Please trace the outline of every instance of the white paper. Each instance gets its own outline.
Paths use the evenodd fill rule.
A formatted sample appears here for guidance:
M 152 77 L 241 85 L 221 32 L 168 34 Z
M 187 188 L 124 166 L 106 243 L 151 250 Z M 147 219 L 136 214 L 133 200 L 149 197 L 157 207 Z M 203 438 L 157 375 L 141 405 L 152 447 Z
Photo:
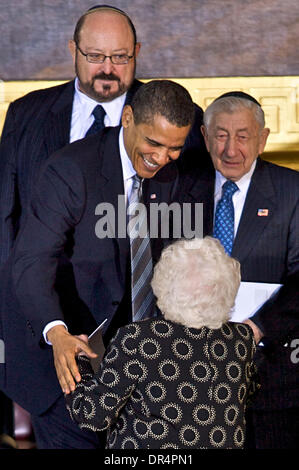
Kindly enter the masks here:
M 98 331 L 98 330 L 102 329 L 102 328 L 106 322 L 107 321 L 107 317 L 96 329 L 92 332 L 88 338 L 90 340 Z
M 266 301 L 280 289 L 281 284 L 267 283 L 241 282 L 239 290 L 235 302 L 235 306 L 232 311 L 231 321 L 236 322 L 241 322 L 246 319 L 251 317 Z
M 105 353 L 105 348 L 102 335 L 102 331 L 101 331 L 104 324 L 106 323 L 107 319 L 105 319 L 91 334 L 88 339 L 89 339 L 89 345 L 93 351 L 97 354 L 97 358 L 92 358 L 90 359 L 90 363 L 93 369 L 94 373 L 97 373 Z

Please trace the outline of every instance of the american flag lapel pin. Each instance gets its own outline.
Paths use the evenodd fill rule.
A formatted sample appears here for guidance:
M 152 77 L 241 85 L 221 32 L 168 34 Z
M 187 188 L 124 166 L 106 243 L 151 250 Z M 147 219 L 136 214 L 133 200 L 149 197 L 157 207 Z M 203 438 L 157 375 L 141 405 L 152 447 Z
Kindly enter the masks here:
M 157 195 L 154 193 L 150 195 L 150 199 L 152 200 L 156 199 Z
M 257 215 L 260 216 L 268 216 L 269 212 L 269 210 L 267 209 L 258 209 Z

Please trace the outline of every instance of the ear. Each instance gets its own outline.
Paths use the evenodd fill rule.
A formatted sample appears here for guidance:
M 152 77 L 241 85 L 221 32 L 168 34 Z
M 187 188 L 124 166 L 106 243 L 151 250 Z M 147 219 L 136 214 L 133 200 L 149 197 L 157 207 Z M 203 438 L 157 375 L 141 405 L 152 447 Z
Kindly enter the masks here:
M 122 115 L 122 120 L 121 118 L 122 124 L 122 125 L 124 128 L 128 128 L 133 121 L 134 123 L 134 118 L 133 111 L 130 105 L 126 105 L 123 110 Z
M 265 148 L 269 134 L 270 134 L 270 129 L 268 128 L 263 128 L 260 135 L 259 150 L 259 154 L 262 154 Z
M 207 130 L 205 126 L 203 125 L 201 125 L 200 129 L 205 141 L 206 147 L 209 152 L 209 142 Z
M 70 41 L 69 39 L 68 46 L 72 57 L 73 63 L 74 64 L 75 64 L 76 56 L 76 45 L 75 41 L 71 39 Z
M 137 57 L 140 51 L 141 45 L 140 41 L 139 43 L 138 41 L 135 46 L 135 58 Z

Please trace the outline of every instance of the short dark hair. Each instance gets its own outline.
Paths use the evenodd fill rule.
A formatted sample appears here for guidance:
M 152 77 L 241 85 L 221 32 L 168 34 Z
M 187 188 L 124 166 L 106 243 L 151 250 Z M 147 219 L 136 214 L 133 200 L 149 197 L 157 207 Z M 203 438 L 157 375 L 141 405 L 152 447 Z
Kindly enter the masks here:
M 82 28 L 86 17 L 90 14 L 96 11 L 112 11 L 116 12 L 120 14 L 126 18 L 130 27 L 132 31 L 134 42 L 134 46 L 136 45 L 137 41 L 137 37 L 136 30 L 132 21 L 128 15 L 122 10 L 116 7 L 108 5 L 102 4 L 104 5 L 96 5 L 90 8 L 81 16 L 77 22 L 74 32 L 73 39 L 74 41 L 78 46 L 79 42 L 79 38 L 80 32 Z
M 182 86 L 170 80 L 154 80 L 142 85 L 135 94 L 131 103 L 131 107 L 133 111 L 134 119 L 135 124 L 146 123 L 152 123 L 155 115 L 160 115 L 166 118 L 168 122 L 179 127 L 184 127 L 192 124 L 194 119 L 195 109 L 192 99 L 188 91 Z

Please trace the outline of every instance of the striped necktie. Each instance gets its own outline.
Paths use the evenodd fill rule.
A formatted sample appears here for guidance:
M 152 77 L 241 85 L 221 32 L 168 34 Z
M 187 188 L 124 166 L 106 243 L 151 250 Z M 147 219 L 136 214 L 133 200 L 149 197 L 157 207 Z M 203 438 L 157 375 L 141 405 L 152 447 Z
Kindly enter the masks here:
M 133 321 L 138 321 L 145 318 L 148 318 L 154 315 L 154 295 L 150 284 L 152 277 L 153 268 L 150 241 L 147 226 L 147 213 L 146 208 L 142 202 L 142 182 L 138 175 L 133 176 L 133 184 L 131 194 L 129 199 L 128 216 L 130 244 L 131 266 L 131 281 L 132 303 L 132 317 Z
M 104 118 L 106 114 L 105 110 L 104 109 L 101 105 L 97 105 L 94 109 L 92 113 L 94 117 L 95 118 L 93 123 L 86 133 L 84 137 L 95 134 L 105 127 L 104 122 Z
M 222 196 L 218 203 L 216 208 L 214 230 L 213 237 L 218 238 L 224 247 L 225 251 L 229 256 L 231 254 L 233 245 L 234 237 L 234 208 L 233 204 L 232 199 L 233 194 L 238 190 L 238 186 L 232 181 L 228 180 L 224 184 L 222 188 Z

